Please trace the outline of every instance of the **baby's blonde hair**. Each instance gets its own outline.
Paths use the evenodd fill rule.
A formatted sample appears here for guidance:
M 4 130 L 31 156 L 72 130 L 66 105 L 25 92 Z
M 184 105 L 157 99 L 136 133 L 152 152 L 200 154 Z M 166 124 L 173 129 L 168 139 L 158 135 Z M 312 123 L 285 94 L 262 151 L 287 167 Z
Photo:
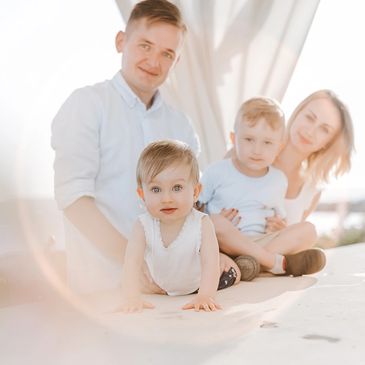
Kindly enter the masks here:
M 326 146 L 318 151 L 312 153 L 303 164 L 303 170 L 304 176 L 310 180 L 315 185 L 323 182 L 328 183 L 331 173 L 336 177 L 340 176 L 350 170 L 351 166 L 351 155 L 354 150 L 354 139 L 352 119 L 347 107 L 333 91 L 325 89 L 314 92 L 307 97 L 296 107 L 288 121 L 287 131 L 289 133 L 291 126 L 302 109 L 313 100 L 326 98 L 331 101 L 340 114 L 341 124 L 340 130 Z
M 198 184 L 200 173 L 197 159 L 188 145 L 182 142 L 174 140 L 162 140 L 160 141 L 150 143 L 142 152 L 138 161 L 136 172 L 137 181 L 138 187 L 142 187 L 142 183 L 147 183 L 149 182 L 162 171 L 171 166 L 179 164 L 185 164 L 189 166 L 191 170 L 190 177 L 193 183 Z
M 234 126 L 234 131 L 236 134 L 238 130 L 241 123 L 247 123 L 251 126 L 255 126 L 260 118 L 264 118 L 267 124 L 274 130 L 285 127 L 285 117 L 281 107 L 279 103 L 273 99 L 266 97 L 254 97 L 247 100 L 242 104 L 237 113 Z

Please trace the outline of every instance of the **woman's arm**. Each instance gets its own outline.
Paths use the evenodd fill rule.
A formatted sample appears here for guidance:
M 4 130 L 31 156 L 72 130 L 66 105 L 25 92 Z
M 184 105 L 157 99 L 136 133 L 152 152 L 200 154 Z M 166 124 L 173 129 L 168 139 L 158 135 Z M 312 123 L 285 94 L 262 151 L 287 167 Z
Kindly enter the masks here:
M 266 233 L 269 233 L 277 231 L 283 229 L 287 226 L 286 220 L 277 215 L 274 216 L 265 218 L 267 222 L 266 229 Z M 308 209 L 304 211 L 301 220 L 301 222 L 305 221 L 307 218 L 316 208 L 320 199 L 321 193 L 322 192 L 317 192 L 314 196 L 310 205 Z
M 308 216 L 315 210 L 317 206 L 321 196 L 321 191 L 320 191 L 316 193 L 313 198 L 310 207 L 306 210 L 305 210 L 303 214 L 302 221 L 305 221 Z
M 195 309 L 196 312 L 202 309 L 206 311 L 214 311 L 222 307 L 215 301 L 214 297 L 216 293 L 218 285 L 220 273 L 219 260 L 219 248 L 213 225 L 209 217 L 204 217 L 202 220 L 202 238 L 200 254 L 201 254 L 201 264 L 202 268 L 201 273 L 201 281 L 198 293 L 190 302 L 184 305 L 183 309 Z

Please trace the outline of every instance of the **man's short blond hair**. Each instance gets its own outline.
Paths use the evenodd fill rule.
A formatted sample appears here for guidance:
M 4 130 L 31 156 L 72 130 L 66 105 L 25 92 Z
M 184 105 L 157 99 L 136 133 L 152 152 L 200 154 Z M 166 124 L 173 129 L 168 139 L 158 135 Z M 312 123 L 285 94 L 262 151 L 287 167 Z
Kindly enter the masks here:
M 138 161 L 136 172 L 136 175 L 138 187 L 142 187 L 142 183 L 148 183 L 160 173 L 167 168 L 179 164 L 187 164 L 191 169 L 190 177 L 195 185 L 199 182 L 200 173 L 197 159 L 193 152 L 188 145 L 182 142 L 174 140 L 162 140 L 160 141 L 150 143 L 142 152 Z
M 172 3 L 166 0 L 145 0 L 137 3 L 133 8 L 127 23 L 127 30 L 133 22 L 146 18 L 147 24 L 151 24 L 161 22 L 169 24 L 175 26 L 180 29 L 185 33 L 187 28 L 183 21 L 181 13 L 178 7 Z
M 263 118 L 270 127 L 274 130 L 285 127 L 285 117 L 281 107 L 279 103 L 273 99 L 266 97 L 255 97 L 247 100 L 242 104 L 237 113 L 234 126 L 234 132 L 237 133 L 239 127 L 242 122 L 247 123 L 251 126 L 255 126 L 260 118 Z

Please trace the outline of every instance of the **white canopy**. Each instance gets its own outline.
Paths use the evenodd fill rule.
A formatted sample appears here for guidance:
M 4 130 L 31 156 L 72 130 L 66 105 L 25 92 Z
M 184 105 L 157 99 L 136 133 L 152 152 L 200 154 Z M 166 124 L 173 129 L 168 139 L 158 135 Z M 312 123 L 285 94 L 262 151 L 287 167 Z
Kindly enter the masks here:
M 168 83 L 163 87 L 162 91 L 167 99 L 189 115 L 192 119 L 202 143 L 201 167 L 222 157 L 227 147 L 227 132 L 232 128 L 235 114 L 243 100 L 256 95 L 270 96 L 281 102 L 298 59 L 320 0 L 228 0 L 224 1 L 214 0 L 179 0 L 173 1 L 181 10 L 188 28 L 187 38 L 181 58 Z M 116 0 L 125 22 L 128 18 L 131 10 L 136 1 L 132 0 Z

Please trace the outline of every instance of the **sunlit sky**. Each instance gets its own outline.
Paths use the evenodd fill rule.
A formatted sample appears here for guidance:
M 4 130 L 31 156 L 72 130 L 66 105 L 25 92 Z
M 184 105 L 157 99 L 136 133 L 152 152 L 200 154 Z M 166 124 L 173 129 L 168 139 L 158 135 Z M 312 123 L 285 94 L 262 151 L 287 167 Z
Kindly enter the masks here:
M 62 103 L 72 90 L 83 85 L 90 84 L 112 77 L 120 66 L 120 56 L 114 51 L 114 35 L 124 25 L 114 0 L 51 0 L 14 0 L 6 3 L 0 13 L 0 39 L 2 50 L 0 80 L 2 153 L 0 160 L 0 202 L 17 196 L 38 197 L 51 197 L 53 193 L 52 181 L 53 177 L 52 163 L 53 155 L 49 145 L 51 120 Z M 301 56 L 283 102 L 287 116 L 299 101 L 316 89 L 329 88 L 337 92 L 348 105 L 354 118 L 357 153 L 354 158 L 352 172 L 338 181 L 332 183 L 323 196 L 324 201 L 339 197 L 365 197 L 365 178 L 362 173 L 361 161 L 365 156 L 365 145 L 360 139 L 364 134 L 364 124 L 362 120 L 365 115 L 363 95 L 365 55 L 362 36 L 365 32 L 362 0 L 322 0 L 318 10 Z
M 365 75 L 364 71 L 365 57 L 364 43 L 365 23 L 363 18 L 365 7 L 363 1 L 351 0 L 321 0 L 320 4 L 301 55 L 283 102 L 283 106 L 288 116 L 297 103 L 310 93 L 318 89 L 328 88 L 334 90 L 348 106 L 354 121 L 356 153 L 353 159 L 353 166 L 350 173 L 339 179 L 331 182 L 322 195 L 322 201 L 331 201 L 338 198 L 347 199 L 365 198 L 365 173 L 364 175 L 365 146 L 363 139 L 365 135 L 365 112 L 364 95 Z

